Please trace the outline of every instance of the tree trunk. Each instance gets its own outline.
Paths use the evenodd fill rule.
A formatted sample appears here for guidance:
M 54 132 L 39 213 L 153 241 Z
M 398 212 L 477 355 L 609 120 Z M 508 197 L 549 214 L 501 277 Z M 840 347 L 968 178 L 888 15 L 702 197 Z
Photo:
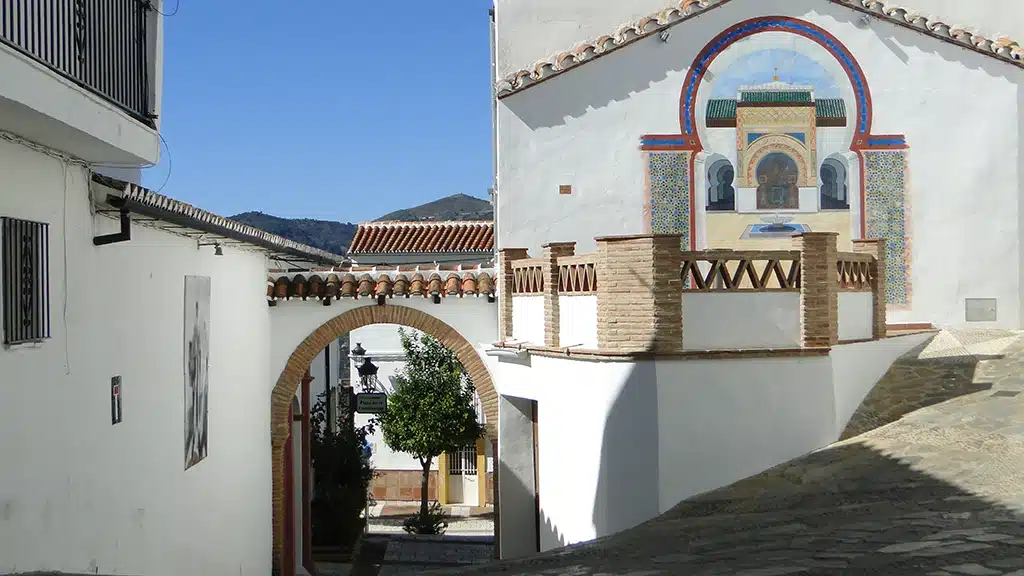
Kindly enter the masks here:
M 429 475 L 432 457 L 428 457 L 424 460 L 421 460 L 422 465 L 421 500 L 420 513 L 421 517 L 426 517 L 428 508 L 428 499 Z

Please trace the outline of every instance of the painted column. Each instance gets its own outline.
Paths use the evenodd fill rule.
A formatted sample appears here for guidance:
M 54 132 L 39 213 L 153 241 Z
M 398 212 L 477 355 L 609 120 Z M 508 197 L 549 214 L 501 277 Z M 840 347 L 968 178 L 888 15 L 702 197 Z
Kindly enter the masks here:
M 312 555 L 312 533 L 311 510 L 312 489 L 311 444 L 311 430 L 310 407 L 311 385 L 314 380 L 308 369 L 301 382 L 301 429 L 302 433 L 301 444 L 302 453 L 301 458 L 301 480 L 302 508 L 301 512 L 302 522 L 302 564 L 310 574 L 316 573 Z
M 544 345 L 557 348 L 560 344 L 559 272 L 558 257 L 569 257 L 575 255 L 575 242 L 562 242 L 543 244 L 543 287 L 544 309 L 544 324 L 545 328 Z
M 656 234 L 655 235 L 615 236 L 597 238 L 598 249 L 597 270 L 597 325 L 599 349 L 617 352 L 677 353 L 682 351 L 682 295 L 680 234 Z
M 504 396 L 500 396 L 499 404 L 500 436 L 498 447 L 498 499 L 502 508 L 500 516 L 496 518 L 496 535 L 500 529 L 499 548 L 500 559 L 507 559 L 537 554 L 537 521 L 534 448 L 532 416 L 532 402 L 526 399 Z
M 795 245 L 800 252 L 801 284 L 800 291 L 801 343 L 802 347 L 830 347 L 838 343 L 838 276 L 837 267 L 838 259 L 837 242 L 838 234 L 830 232 L 811 232 L 801 234 L 795 237 Z
M 869 254 L 875 257 L 871 267 L 870 272 L 872 276 L 873 308 L 873 338 L 878 339 L 885 337 L 887 328 L 886 302 L 887 296 L 886 273 L 886 241 L 883 237 L 878 239 L 862 239 L 853 241 L 853 250 L 857 253 Z
M 499 301 L 499 340 L 512 340 L 513 330 L 513 287 L 514 283 L 511 262 L 529 257 L 527 249 L 515 248 L 499 250 L 499 268 L 500 280 L 498 297 Z
M 499 472 L 498 439 L 494 437 L 491 441 L 491 452 L 494 463 L 493 476 L 492 497 L 494 524 L 494 557 L 500 560 L 501 534 L 501 509 L 499 501 Z

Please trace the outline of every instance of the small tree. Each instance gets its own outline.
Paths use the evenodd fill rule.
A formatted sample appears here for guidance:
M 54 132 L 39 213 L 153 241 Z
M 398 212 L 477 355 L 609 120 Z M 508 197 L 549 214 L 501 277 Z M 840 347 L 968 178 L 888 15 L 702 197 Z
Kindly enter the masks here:
M 465 371 L 453 352 L 429 335 L 420 335 L 400 329 L 400 338 L 406 357 L 406 364 L 396 379 L 394 391 L 389 397 L 387 410 L 378 418 L 385 442 L 394 450 L 411 454 L 417 458 L 422 467 L 421 497 L 419 517 L 425 525 L 428 514 L 428 486 L 431 463 L 442 453 L 451 452 L 475 442 L 484 433 L 473 404 L 474 388 Z

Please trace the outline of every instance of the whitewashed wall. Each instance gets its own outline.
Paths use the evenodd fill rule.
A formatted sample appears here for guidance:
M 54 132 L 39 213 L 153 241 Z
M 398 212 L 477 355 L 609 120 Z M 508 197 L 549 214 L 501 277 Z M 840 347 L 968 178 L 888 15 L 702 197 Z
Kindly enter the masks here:
M 577 346 L 587 349 L 597 349 L 597 296 L 573 296 L 561 295 L 559 299 L 559 340 L 560 346 Z
M 835 34 L 857 58 L 871 84 L 874 114 L 873 133 L 905 134 L 909 143 L 910 201 L 912 240 L 912 309 L 890 311 L 889 322 L 932 322 L 938 325 L 963 325 L 965 298 L 997 298 L 998 322 L 972 325 L 980 328 L 1021 326 L 1019 291 L 1023 272 L 1019 205 L 1021 150 L 1018 144 L 1021 132 L 1024 70 L 882 21 L 858 28 L 859 13 L 823 0 L 735 0 L 675 28 L 667 43 L 655 35 L 498 102 L 498 195 L 499 247 L 524 247 L 538 254 L 542 243 L 555 239 L 578 242 L 577 252 L 593 251 L 595 235 L 642 233 L 644 226 L 644 160 L 637 148 L 642 134 L 670 134 L 679 132 L 679 97 L 689 63 L 715 35 L 737 22 L 757 16 L 782 15 L 804 19 Z M 546 54 L 613 31 L 624 20 L 664 7 L 660 0 L 586 3 L 576 0 L 551 3 L 498 1 L 497 5 L 499 70 L 503 72 L 525 66 Z M 994 6 L 966 8 L 953 2 L 934 0 L 936 9 L 959 6 L 957 12 L 1018 27 L 1024 8 L 1011 8 L 1005 21 Z M 819 47 L 815 59 L 836 69 L 836 61 Z M 964 192 L 980 185 L 986 190 L 986 202 Z M 845 75 L 837 75 L 842 93 L 852 92 Z M 990 274 L 1008 263 L 1016 269 L 1008 275 Z M 573 185 L 573 195 L 557 194 L 561 184 Z M 951 138 L 949 134 L 972 134 L 973 138 Z
M 513 339 L 517 341 L 543 345 L 545 332 L 543 296 L 513 296 Z
M 713 293 L 688 292 L 683 294 L 683 347 L 687 350 L 713 350 L 779 348 L 800 347 L 800 294 L 793 292 L 759 292 Z
M 0 517 L 0 573 L 42 571 L 111 574 L 180 575 L 269 574 L 271 565 L 270 393 L 270 321 L 265 300 L 265 257 L 225 246 L 223 256 L 215 257 L 210 246 L 197 251 L 196 241 L 133 225 L 131 242 L 94 248 L 92 236 L 117 231 L 118 223 L 90 215 L 85 173 L 76 167 L 65 170 L 59 161 L 10 143 L 0 142 L 0 170 L 6 183 L 0 198 L 0 215 L 50 222 L 50 289 L 53 338 L 40 344 L 0 350 Z M 205 460 L 184 471 L 184 275 L 203 275 L 212 277 L 209 384 L 209 455 Z M 123 423 L 111 426 L 110 378 L 123 377 Z
M 838 334 L 840 342 L 844 341 L 869 339 L 873 337 L 874 330 L 873 293 L 869 292 L 840 292 L 838 296 Z
M 734 360 L 665 360 L 654 362 L 600 362 L 533 356 L 527 360 L 501 359 L 496 368 L 503 395 L 538 401 L 538 455 L 542 550 L 583 541 L 626 529 L 672 508 L 681 500 L 731 483 L 834 442 L 854 410 L 895 359 L 922 342 L 926 335 L 834 347 L 831 356 Z M 515 474 L 500 477 L 499 489 L 520 495 L 531 487 Z M 512 519 L 502 517 L 502 531 L 516 530 Z M 503 429 L 501 442 L 515 440 Z M 512 455 L 522 460 L 521 448 Z

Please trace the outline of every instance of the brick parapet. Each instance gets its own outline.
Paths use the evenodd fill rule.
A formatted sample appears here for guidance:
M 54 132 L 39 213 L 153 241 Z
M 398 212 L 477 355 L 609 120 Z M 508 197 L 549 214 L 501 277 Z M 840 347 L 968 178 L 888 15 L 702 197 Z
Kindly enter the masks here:
M 597 275 L 598 279 L 597 300 L 597 333 L 598 349 L 619 352 L 642 352 L 673 353 L 682 351 L 682 296 L 680 235 L 638 235 L 598 238 Z
M 853 241 L 853 252 L 872 255 L 874 259 L 871 265 L 870 272 L 872 278 L 873 308 L 873 335 L 875 339 L 883 338 L 887 335 L 886 292 L 886 239 L 862 239 Z
M 511 262 L 528 258 L 528 250 L 519 248 L 507 248 L 499 251 L 499 257 L 498 261 L 499 267 L 499 292 L 498 296 L 499 314 L 499 331 L 503 339 L 511 339 L 513 332 L 513 302 L 512 298 L 514 282 L 514 275 Z
M 559 280 L 559 258 L 575 256 L 575 242 L 559 242 L 542 245 L 543 286 L 544 312 L 544 346 L 559 347 L 560 335 Z
M 795 246 L 800 252 L 800 311 L 801 345 L 806 348 L 819 347 L 830 347 L 838 343 L 838 255 L 837 242 L 838 234 L 829 232 L 808 232 L 795 237 Z

